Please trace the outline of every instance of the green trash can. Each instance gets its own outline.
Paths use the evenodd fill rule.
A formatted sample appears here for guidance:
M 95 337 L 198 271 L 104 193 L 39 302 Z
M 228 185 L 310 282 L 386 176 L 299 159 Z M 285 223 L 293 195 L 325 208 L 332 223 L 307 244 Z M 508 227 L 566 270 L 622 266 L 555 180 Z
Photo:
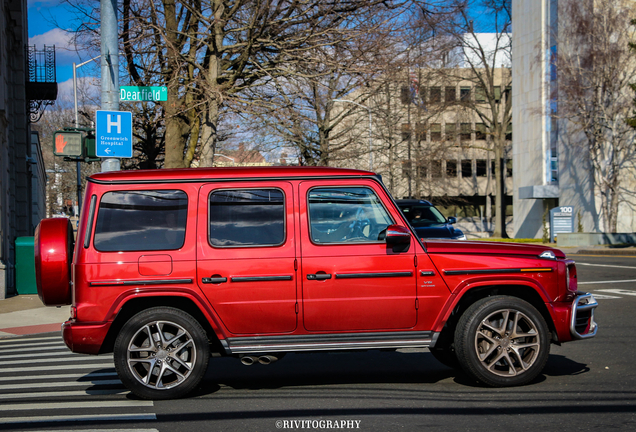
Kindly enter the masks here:
M 16 287 L 18 295 L 29 294 L 37 294 L 37 289 L 35 271 L 34 242 L 34 237 L 18 237 L 15 242 L 16 254 Z

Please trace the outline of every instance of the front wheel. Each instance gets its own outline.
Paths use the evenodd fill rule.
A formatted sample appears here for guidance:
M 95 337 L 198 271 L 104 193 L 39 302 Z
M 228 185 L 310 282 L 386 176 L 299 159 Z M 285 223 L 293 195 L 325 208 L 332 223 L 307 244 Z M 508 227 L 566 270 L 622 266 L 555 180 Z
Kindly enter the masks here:
M 209 356 L 209 344 L 207 336 L 200 324 L 190 315 L 178 309 L 166 307 L 156 307 L 141 312 L 131 318 L 123 327 L 116 340 L 114 347 L 114 359 L 117 372 L 124 385 L 142 399 L 171 399 L 184 396 L 197 386 L 206 372 Z
M 500 387 L 523 385 L 533 380 L 543 369 L 547 361 L 550 347 L 549 330 L 544 318 L 532 305 L 518 298 L 505 296 L 496 296 L 483 299 L 470 306 L 459 320 L 455 333 L 455 348 L 458 360 L 464 370 L 479 381 L 491 386 Z

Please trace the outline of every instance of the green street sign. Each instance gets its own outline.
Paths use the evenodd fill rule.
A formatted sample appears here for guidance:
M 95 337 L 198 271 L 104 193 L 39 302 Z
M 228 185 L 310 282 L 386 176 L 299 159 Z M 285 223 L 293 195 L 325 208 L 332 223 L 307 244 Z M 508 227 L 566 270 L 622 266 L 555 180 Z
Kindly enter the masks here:
M 167 87 L 163 86 L 148 87 L 130 86 L 120 86 L 120 101 L 131 101 L 135 102 L 148 101 L 167 101 Z

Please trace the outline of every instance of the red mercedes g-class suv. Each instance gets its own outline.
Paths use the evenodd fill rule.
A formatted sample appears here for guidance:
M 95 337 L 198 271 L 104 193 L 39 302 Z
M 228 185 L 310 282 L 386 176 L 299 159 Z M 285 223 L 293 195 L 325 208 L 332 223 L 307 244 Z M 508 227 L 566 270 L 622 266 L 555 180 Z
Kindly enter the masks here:
M 36 267 L 38 292 L 45 305 L 71 305 L 71 317 L 62 327 L 63 338 L 73 352 L 95 354 L 114 352 L 115 367 L 123 383 L 141 398 L 164 399 L 184 396 L 199 384 L 206 371 L 210 355 L 238 357 L 244 364 L 269 363 L 290 352 L 385 349 L 427 346 L 438 360 L 449 366 L 463 368 L 470 376 L 493 387 L 527 384 L 541 372 L 548 358 L 550 344 L 593 337 L 597 330 L 593 312 L 597 304 L 592 295 L 578 292 L 576 266 L 561 251 L 544 246 L 460 241 L 424 241 L 416 236 L 378 176 L 371 172 L 333 168 L 271 167 L 104 172 L 90 177 L 76 241 L 67 219 L 43 219 L 36 232 Z

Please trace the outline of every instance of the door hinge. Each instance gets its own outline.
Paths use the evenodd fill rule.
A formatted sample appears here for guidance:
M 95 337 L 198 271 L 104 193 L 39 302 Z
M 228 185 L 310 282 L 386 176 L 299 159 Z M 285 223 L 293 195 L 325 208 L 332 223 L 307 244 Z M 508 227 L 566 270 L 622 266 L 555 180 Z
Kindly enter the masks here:
M 419 308 L 419 300 L 417 297 L 415 300 L 415 309 L 418 310 Z
M 298 269 L 298 263 L 296 258 L 294 261 L 294 270 L 297 271 Z
M 296 302 L 295 305 L 295 313 L 297 314 L 299 313 L 299 309 L 298 302 Z

